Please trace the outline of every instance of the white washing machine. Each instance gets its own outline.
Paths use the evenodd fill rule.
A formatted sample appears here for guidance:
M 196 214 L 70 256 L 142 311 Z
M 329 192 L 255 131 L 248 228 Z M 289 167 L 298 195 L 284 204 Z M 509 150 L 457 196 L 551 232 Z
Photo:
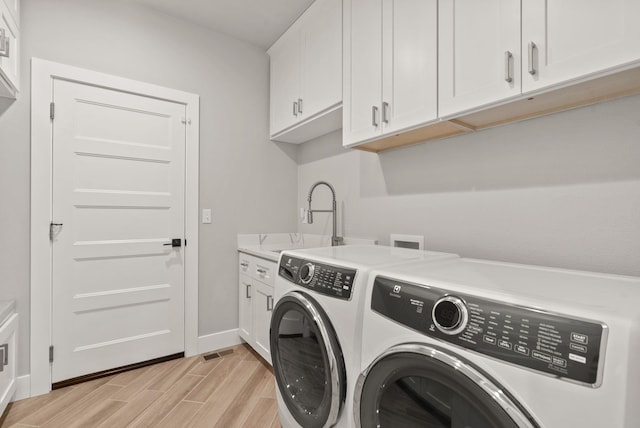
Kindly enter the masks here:
M 362 339 L 361 370 L 354 395 L 354 416 L 358 427 L 499 428 L 510 427 L 579 428 L 640 428 L 640 278 L 609 275 L 469 259 L 458 259 L 427 265 L 413 264 L 376 270 L 371 273 L 366 292 Z
M 275 306 L 272 315 L 270 338 L 271 352 L 281 424 L 284 428 L 299 427 L 309 428 L 338 426 L 343 427 L 354 427 L 352 404 L 355 382 L 360 371 L 360 341 L 364 291 L 371 268 L 420 260 L 424 263 L 458 256 L 452 254 L 431 252 L 381 246 L 362 245 L 286 251 L 282 253 L 274 288 Z

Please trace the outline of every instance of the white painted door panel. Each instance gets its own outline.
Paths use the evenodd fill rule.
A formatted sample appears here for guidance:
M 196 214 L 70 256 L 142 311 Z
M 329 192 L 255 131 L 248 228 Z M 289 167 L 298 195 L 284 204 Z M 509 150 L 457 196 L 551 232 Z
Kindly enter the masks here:
M 439 115 L 443 117 L 516 96 L 521 93 L 520 66 L 521 62 L 520 49 L 520 2 L 511 0 L 439 0 Z M 507 66 L 506 52 L 510 52 L 512 56 Z M 507 82 L 507 69 L 512 80 Z
M 253 292 L 252 288 L 252 279 L 246 275 L 240 274 L 239 279 L 239 334 L 245 341 L 250 342 L 252 341 L 253 330 L 252 325 L 252 296 Z
M 523 93 L 635 61 L 640 60 L 640 2 L 635 0 L 528 0 L 523 2 L 522 39 L 522 51 L 524 56 L 523 85 Z M 528 73 L 529 65 L 528 50 L 531 42 L 537 45 L 532 55 L 535 74 Z
M 344 10 L 345 30 L 344 34 L 345 52 L 344 59 L 345 63 L 343 109 L 343 144 L 347 146 L 373 138 L 381 133 L 380 116 L 382 89 L 382 0 L 346 0 Z
M 301 43 L 301 32 L 294 27 L 282 37 L 274 47 L 269 50 L 271 75 L 270 84 L 270 134 L 273 135 L 293 125 L 299 120 L 297 106 L 297 102 L 301 95 L 300 91 Z
M 253 331 L 256 351 L 267 361 L 271 364 L 270 349 L 270 325 L 273 306 L 273 287 L 267 285 L 259 281 L 253 281 L 253 286 L 251 291 L 253 301 L 252 305 Z
M 52 375 L 53 382 L 181 352 L 184 348 L 184 280 L 183 249 L 163 245 L 175 238 L 184 239 L 184 205 L 185 125 L 181 122 L 186 113 L 184 105 L 82 84 L 54 80 L 55 119 L 53 125 L 53 222 L 64 224 L 53 240 L 53 301 L 52 341 L 55 348 Z
M 341 0 L 325 0 L 315 4 L 309 9 L 310 13 L 305 19 L 303 27 L 302 71 L 302 117 L 306 119 L 340 103 L 342 99 L 342 4 Z
M 437 0 L 389 0 L 383 2 L 383 93 L 383 133 L 394 132 L 420 123 L 424 123 L 437 118 L 437 35 Z

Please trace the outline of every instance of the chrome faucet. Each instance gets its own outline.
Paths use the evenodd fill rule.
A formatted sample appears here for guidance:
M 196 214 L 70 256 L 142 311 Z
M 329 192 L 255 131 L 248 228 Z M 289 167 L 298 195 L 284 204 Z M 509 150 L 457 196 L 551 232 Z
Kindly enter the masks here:
M 337 207 L 335 191 L 332 185 L 324 181 L 319 181 L 312 185 L 307 198 L 308 202 L 307 219 L 307 224 L 313 224 L 313 212 L 332 212 L 332 220 L 333 224 L 331 242 L 331 246 L 337 246 L 343 244 L 343 238 L 338 236 L 337 235 Z M 320 185 L 326 185 L 330 190 L 332 194 L 332 210 L 312 210 L 311 204 L 312 200 L 312 195 L 316 187 Z

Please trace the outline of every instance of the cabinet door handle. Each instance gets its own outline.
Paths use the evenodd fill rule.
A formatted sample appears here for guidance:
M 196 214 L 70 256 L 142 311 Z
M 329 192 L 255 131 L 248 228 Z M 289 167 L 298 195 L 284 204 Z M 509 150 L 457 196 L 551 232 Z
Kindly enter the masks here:
M 535 54 L 537 50 L 537 46 L 534 42 L 530 42 L 528 45 L 528 71 L 530 75 L 535 75 L 537 72 L 535 64 L 536 55 Z
M 267 311 L 272 311 L 273 309 L 273 296 L 269 295 L 267 297 L 267 302 L 266 300 L 267 306 Z
M 8 360 L 8 343 L 0 346 L 0 372 L 4 371 L 4 366 L 8 365 L 9 361 Z
M 294 101 L 293 104 L 293 115 L 297 117 L 298 113 L 297 114 L 298 110 L 298 106 L 296 101 Z
M 300 97 L 298 100 L 298 113 L 301 114 L 303 113 L 303 101 Z
M 259 274 L 264 275 L 267 273 L 267 270 L 259 268 L 258 267 L 257 271 Z
M 386 124 L 390 123 L 389 122 L 389 103 L 385 102 L 383 102 L 382 105 L 382 122 Z
M 378 127 L 379 126 L 378 121 L 378 107 L 376 106 L 372 106 L 372 124 L 374 127 Z
M 242 262 L 240 265 L 241 267 L 246 268 L 250 265 L 249 264 L 248 262 Z
M 250 289 L 251 285 L 252 284 L 245 284 L 246 290 L 246 297 L 247 299 L 251 299 Z
M 513 81 L 512 72 L 511 73 L 513 55 L 510 51 L 506 51 L 505 54 L 505 76 L 504 78 L 506 82 L 510 83 Z
M 8 58 L 10 54 L 10 37 L 5 33 L 5 29 L 0 29 L 0 57 L 6 57 Z

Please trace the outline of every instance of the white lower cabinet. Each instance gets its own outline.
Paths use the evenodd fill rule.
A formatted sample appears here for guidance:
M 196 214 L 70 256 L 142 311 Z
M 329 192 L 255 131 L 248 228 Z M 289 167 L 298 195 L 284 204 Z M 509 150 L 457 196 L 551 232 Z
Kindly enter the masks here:
M 239 335 L 263 358 L 271 364 L 269 338 L 270 323 L 273 306 L 273 288 L 277 263 L 239 252 Z
M 0 417 L 13 397 L 16 389 L 16 336 L 18 321 L 18 315 L 12 312 L 4 322 L 0 326 Z

